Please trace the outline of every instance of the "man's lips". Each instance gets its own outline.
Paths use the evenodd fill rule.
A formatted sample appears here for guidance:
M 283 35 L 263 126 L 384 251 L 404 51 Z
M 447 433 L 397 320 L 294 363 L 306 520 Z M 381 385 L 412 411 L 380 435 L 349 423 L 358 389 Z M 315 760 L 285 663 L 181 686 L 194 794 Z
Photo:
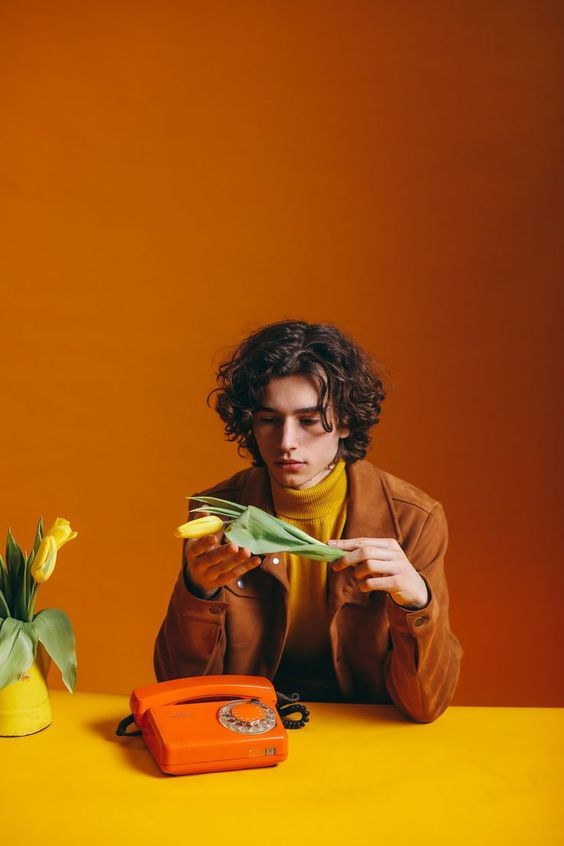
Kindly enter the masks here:
M 305 462 L 295 461 L 277 461 L 276 464 L 284 468 L 294 468 L 302 465 Z

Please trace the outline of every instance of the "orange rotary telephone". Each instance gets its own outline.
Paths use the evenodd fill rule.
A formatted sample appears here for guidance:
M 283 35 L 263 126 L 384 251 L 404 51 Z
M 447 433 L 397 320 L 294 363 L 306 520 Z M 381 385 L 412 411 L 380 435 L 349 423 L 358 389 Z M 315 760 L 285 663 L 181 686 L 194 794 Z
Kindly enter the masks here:
M 171 680 L 135 689 L 130 696 L 131 715 L 121 721 L 116 731 L 119 736 L 141 734 L 160 768 L 166 773 L 178 775 L 271 766 L 286 759 L 288 743 L 285 728 L 298 728 L 308 721 L 309 713 L 303 705 L 295 704 L 296 698 L 277 694 L 271 682 L 264 677 L 237 675 L 210 675 Z M 126 727 L 134 721 L 141 731 L 126 733 Z M 293 712 L 301 714 L 301 720 L 292 719 L 285 715 Z

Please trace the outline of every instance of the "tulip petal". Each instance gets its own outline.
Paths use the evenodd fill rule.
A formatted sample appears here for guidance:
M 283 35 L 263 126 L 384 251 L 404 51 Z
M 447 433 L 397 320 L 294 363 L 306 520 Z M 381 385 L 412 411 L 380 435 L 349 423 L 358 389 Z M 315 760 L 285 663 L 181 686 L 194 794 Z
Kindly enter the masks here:
M 59 549 L 70 540 L 77 536 L 78 533 L 72 531 L 69 520 L 58 517 L 46 533 L 45 536 L 49 536 L 54 538 Z
M 187 539 L 193 539 L 216 533 L 223 530 L 224 526 L 223 521 L 217 516 L 207 516 L 186 522 L 177 528 L 174 533 L 176 537 Z
M 31 568 L 31 574 L 34 580 L 38 583 L 44 583 L 51 575 L 55 566 L 57 554 L 57 545 L 55 540 L 51 535 L 46 534 L 40 543 L 37 554 L 34 559 Z
M 75 538 L 78 534 L 78 532 L 74 531 L 73 532 L 62 540 L 57 540 L 57 546 L 59 550 L 62 546 L 63 546 L 69 541 Z

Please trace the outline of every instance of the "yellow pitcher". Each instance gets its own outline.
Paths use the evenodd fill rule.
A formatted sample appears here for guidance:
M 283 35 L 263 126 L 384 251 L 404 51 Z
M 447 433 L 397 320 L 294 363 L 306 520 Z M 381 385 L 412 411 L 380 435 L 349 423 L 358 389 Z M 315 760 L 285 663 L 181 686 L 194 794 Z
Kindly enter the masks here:
M 40 731 L 50 725 L 52 721 L 52 715 L 47 684 L 47 675 L 51 659 L 39 643 L 35 661 L 29 669 L 21 675 L 18 680 L 0 689 L 0 737 L 14 737 L 32 734 Z

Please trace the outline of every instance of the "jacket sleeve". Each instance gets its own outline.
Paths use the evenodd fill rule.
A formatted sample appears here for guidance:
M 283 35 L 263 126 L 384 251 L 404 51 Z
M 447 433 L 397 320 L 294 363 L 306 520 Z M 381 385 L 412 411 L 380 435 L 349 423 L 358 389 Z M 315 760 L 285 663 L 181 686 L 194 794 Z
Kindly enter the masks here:
M 157 635 L 154 650 L 154 667 L 157 680 L 161 681 L 197 675 L 218 674 L 223 673 L 226 643 L 225 622 L 227 603 L 222 599 L 224 590 L 220 590 L 218 597 L 211 600 L 200 599 L 189 590 L 185 580 L 184 552 L 185 542 L 183 552 L 182 567 L 172 593 L 165 618 Z
M 427 518 L 409 560 L 426 582 L 430 597 L 427 605 L 422 609 L 412 611 L 402 608 L 388 596 L 388 614 L 393 648 L 388 654 L 386 665 L 386 685 L 391 699 L 405 715 L 417 722 L 432 722 L 449 706 L 459 678 L 462 648 L 450 629 L 448 612 L 449 600 L 444 570 L 444 556 L 448 543 L 448 528 L 442 504 L 436 503 Z

